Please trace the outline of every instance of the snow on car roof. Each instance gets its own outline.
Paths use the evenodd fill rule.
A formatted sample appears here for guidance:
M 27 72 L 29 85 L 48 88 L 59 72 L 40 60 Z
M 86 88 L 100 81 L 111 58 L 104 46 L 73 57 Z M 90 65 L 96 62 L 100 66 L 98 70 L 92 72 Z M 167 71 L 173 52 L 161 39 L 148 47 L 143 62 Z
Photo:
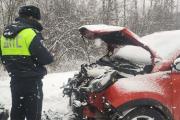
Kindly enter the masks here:
M 91 31 L 99 31 L 103 32 L 108 31 L 119 31 L 124 29 L 124 27 L 115 26 L 102 24 L 98 24 L 96 25 L 85 25 L 80 27 L 79 29 L 84 28 L 85 28 Z
M 158 32 L 145 36 L 141 38 L 142 41 L 153 49 L 163 58 L 167 59 L 180 50 L 180 30 L 175 30 L 173 31 L 168 31 Z

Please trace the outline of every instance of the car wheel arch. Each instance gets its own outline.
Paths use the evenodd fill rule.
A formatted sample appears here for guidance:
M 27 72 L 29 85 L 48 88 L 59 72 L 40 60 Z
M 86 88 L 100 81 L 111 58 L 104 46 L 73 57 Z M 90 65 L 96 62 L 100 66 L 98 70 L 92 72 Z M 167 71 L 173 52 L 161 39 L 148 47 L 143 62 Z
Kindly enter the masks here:
M 118 107 L 117 110 L 118 113 L 124 113 L 122 112 L 127 111 L 131 109 L 133 109 L 131 110 L 141 107 L 152 107 L 163 114 L 167 119 L 168 120 L 174 120 L 173 116 L 169 109 L 158 101 L 157 100 L 149 99 L 139 99 L 137 100 L 133 100 L 126 103 Z

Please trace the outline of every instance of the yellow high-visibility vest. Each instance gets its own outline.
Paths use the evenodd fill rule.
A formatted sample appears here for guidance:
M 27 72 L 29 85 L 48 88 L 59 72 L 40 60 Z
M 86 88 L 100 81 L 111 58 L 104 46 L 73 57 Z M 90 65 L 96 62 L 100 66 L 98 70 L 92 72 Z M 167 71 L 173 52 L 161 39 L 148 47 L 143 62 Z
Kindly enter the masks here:
M 12 38 L 7 38 L 3 36 L 1 36 L 0 47 L 2 52 L 2 56 L 7 55 L 20 55 L 29 56 L 31 55 L 29 49 L 30 45 L 32 41 L 36 35 L 36 32 L 31 28 L 27 28 L 23 30 L 16 35 L 16 37 Z

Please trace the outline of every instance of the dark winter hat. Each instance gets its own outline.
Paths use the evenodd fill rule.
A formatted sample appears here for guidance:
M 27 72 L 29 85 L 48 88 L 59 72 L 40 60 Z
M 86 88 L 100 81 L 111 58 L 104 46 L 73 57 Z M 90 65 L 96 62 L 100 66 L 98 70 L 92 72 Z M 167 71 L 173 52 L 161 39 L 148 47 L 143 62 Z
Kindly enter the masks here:
M 20 7 L 19 12 L 19 16 L 31 17 L 29 16 L 31 16 L 36 19 L 39 20 L 41 19 L 40 9 L 32 5 L 27 5 L 29 6 L 24 6 Z

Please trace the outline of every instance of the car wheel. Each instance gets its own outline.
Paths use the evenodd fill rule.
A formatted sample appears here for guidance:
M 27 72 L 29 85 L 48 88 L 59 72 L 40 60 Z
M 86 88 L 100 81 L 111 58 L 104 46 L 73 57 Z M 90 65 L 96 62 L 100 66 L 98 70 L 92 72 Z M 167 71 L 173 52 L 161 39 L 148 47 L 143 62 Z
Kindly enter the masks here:
M 144 107 L 142 108 L 137 108 L 133 110 L 126 115 L 125 116 L 123 119 L 124 120 L 166 120 L 164 116 L 161 114 L 163 113 L 161 113 L 157 110 L 153 108 L 148 108 Z

